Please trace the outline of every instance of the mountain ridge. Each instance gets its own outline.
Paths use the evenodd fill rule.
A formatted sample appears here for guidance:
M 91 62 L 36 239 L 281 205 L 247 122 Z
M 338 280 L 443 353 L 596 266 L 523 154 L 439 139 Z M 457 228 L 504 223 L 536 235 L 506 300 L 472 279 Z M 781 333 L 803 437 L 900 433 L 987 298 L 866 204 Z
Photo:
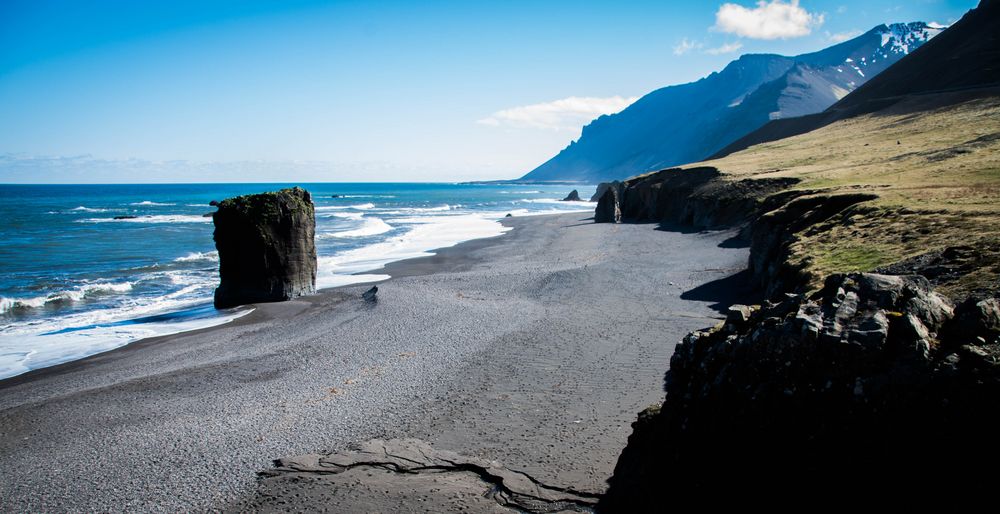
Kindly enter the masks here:
M 714 160 L 754 145 L 802 134 L 822 127 L 839 120 L 882 109 L 909 96 L 1000 86 L 1000 34 L 1000 1 L 984 0 L 978 7 L 970 11 L 951 27 L 958 30 L 949 30 L 901 59 L 887 74 L 874 77 L 851 94 L 821 112 L 795 119 L 774 120 L 736 140 L 709 157 Z
M 921 22 L 880 25 L 855 38 L 818 51 L 790 57 L 773 54 L 744 54 L 722 69 L 694 82 L 660 88 L 642 97 L 620 113 L 601 116 L 583 128 L 580 138 L 572 142 L 558 154 L 522 177 L 519 181 L 582 181 L 597 182 L 623 178 L 655 169 L 701 160 L 773 119 L 822 111 L 912 50 L 940 32 L 941 28 Z

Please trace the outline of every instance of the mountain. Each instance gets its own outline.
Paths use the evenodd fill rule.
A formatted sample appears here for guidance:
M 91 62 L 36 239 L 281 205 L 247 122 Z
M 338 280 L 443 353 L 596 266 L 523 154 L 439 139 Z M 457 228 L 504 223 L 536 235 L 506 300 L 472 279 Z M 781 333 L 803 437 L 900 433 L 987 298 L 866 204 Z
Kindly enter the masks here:
M 771 120 L 819 112 L 833 104 L 940 32 L 942 27 L 917 22 L 904 24 L 881 25 L 858 37 L 817 52 L 791 57 L 769 54 L 747 54 L 732 62 L 721 71 L 692 83 L 662 88 L 646 95 L 618 114 L 602 116 L 584 127 L 581 137 L 551 159 L 523 177 L 523 181 L 550 181 L 569 180 L 597 182 L 624 178 L 650 170 L 701 160 Z
M 777 140 L 811 131 L 839 120 L 883 109 L 891 105 L 918 95 L 923 97 L 924 103 L 948 101 L 960 101 L 976 94 L 974 89 L 1000 87 L 1000 0 L 984 0 L 977 8 L 970 11 L 960 20 L 925 45 L 903 58 L 884 73 L 880 74 L 822 112 L 801 118 L 775 120 L 733 142 L 711 157 L 718 158 L 760 143 Z M 936 93 L 952 92 L 966 90 L 966 95 L 941 95 Z

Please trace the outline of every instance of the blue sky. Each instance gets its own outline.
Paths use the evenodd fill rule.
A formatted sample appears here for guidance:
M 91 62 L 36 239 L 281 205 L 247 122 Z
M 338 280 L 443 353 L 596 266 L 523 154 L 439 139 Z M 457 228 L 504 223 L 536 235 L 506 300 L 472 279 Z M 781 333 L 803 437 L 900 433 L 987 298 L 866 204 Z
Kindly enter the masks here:
M 744 53 L 770 52 L 791 55 L 820 49 L 886 21 L 954 21 L 978 2 L 952 0 L 866 1 L 689 1 L 590 2 L 582 1 L 427 2 L 209 1 L 92 1 L 2 0 L 0 8 L 0 182 L 71 182 L 331 180 L 438 181 L 509 178 L 526 173 L 578 137 L 581 125 L 598 114 L 619 109 L 635 98 L 663 86 L 697 80 Z M 781 23 L 764 25 L 770 15 L 783 16 Z

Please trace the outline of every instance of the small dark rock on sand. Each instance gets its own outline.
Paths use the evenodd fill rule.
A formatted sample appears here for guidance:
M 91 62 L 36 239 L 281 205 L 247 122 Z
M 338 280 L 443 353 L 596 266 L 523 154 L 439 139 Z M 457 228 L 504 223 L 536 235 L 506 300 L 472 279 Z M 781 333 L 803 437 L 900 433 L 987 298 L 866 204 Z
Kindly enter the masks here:
M 368 302 L 376 302 L 377 300 L 378 286 L 373 286 L 361 295 L 363 299 Z

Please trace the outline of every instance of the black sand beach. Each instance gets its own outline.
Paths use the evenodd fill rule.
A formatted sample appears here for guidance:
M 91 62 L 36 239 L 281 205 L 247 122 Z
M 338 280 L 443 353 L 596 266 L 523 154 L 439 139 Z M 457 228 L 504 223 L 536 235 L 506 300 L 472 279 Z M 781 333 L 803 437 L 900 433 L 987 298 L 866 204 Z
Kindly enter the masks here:
M 723 244 L 732 232 L 686 233 L 658 230 L 656 225 L 597 225 L 581 213 L 506 220 L 514 229 L 502 237 L 468 242 L 430 257 L 390 264 L 391 280 L 380 284 L 378 304 L 366 304 L 359 296 L 368 286 L 350 286 L 287 303 L 260 305 L 255 312 L 228 325 L 144 341 L 72 363 L 32 372 L 0 383 L 0 495 L 4 511 L 206 510 L 240 505 L 255 494 L 256 472 L 269 468 L 275 458 L 341 449 L 373 438 L 418 438 L 438 449 L 501 462 L 555 486 L 602 493 L 638 411 L 662 399 L 663 375 L 674 347 L 685 333 L 717 323 L 716 303 L 739 299 L 724 280 L 745 268 L 748 250 Z

